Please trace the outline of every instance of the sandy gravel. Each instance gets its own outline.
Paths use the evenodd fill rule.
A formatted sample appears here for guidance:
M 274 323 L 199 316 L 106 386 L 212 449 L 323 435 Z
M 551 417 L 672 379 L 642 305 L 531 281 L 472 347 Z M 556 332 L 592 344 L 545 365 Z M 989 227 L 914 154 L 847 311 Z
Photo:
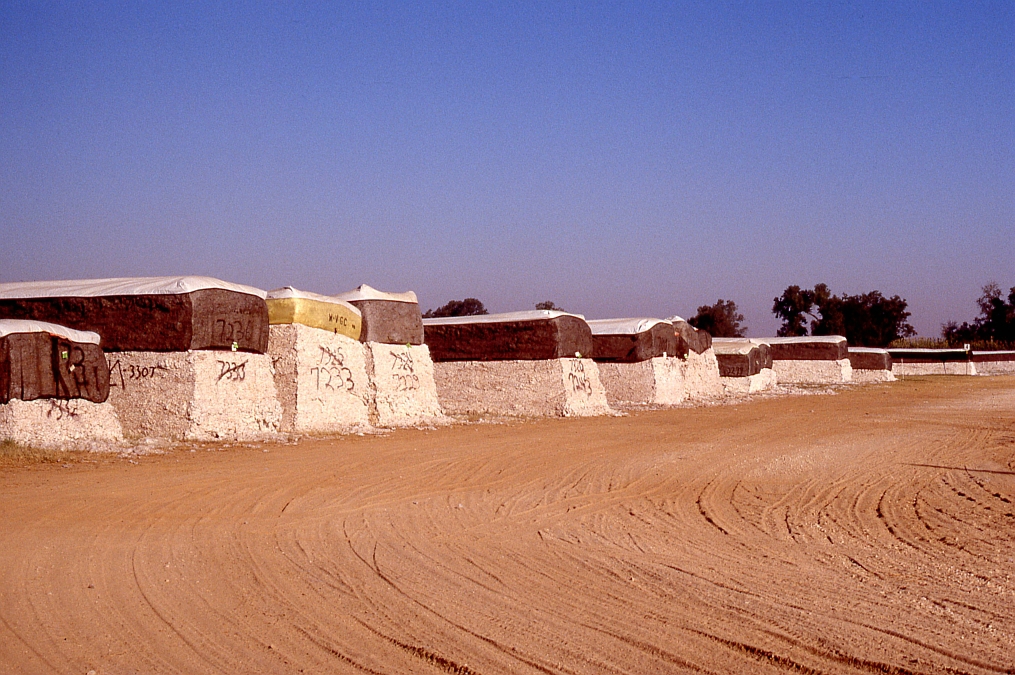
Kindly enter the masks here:
M 761 398 L 733 405 L 634 413 L 629 416 L 462 426 L 278 446 L 185 449 L 134 460 L 104 458 L 0 470 L 0 672 L 31 673 L 638 673 L 692 672 L 917 673 L 1012 672 L 1015 664 L 1015 377 L 914 379 L 845 389 L 838 395 Z

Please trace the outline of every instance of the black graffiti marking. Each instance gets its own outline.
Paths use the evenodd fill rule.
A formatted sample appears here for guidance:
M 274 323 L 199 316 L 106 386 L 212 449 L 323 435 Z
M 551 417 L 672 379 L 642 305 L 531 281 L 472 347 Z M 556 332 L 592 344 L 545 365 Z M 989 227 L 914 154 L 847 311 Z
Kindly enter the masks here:
M 593 392 L 590 380 L 588 376 L 585 372 L 584 365 L 581 361 L 576 361 L 571 362 L 571 368 L 568 377 L 573 393 L 582 392 L 591 397 Z
M 126 379 L 135 380 L 153 379 L 162 371 L 169 370 L 162 365 L 144 366 L 140 366 L 132 364 L 129 367 L 129 374 Z
M 79 413 L 79 402 L 76 400 L 65 400 L 49 399 L 49 408 L 46 412 L 47 418 L 54 418 L 59 421 L 66 417 L 72 419 L 78 417 Z
M 319 363 L 318 365 L 331 366 L 336 366 L 340 367 L 344 366 L 344 356 L 340 347 L 333 351 L 327 347 L 319 344 L 319 348 L 321 352 Z
M 254 323 L 241 320 L 237 320 L 227 321 L 223 319 L 217 319 L 214 324 L 216 328 L 219 344 L 225 344 L 233 342 L 248 341 L 252 340 L 254 329 Z
M 410 373 L 414 373 L 414 365 L 411 352 L 399 353 L 393 352 L 389 352 L 395 361 L 393 368 L 395 370 L 402 370 Z
M 346 316 L 339 315 L 329 314 L 328 322 L 333 324 L 337 324 L 342 327 L 347 327 L 349 323 Z
M 728 377 L 748 377 L 750 374 L 750 369 L 748 364 L 737 363 L 739 364 L 731 364 L 724 367 L 725 372 L 723 376 Z
M 116 387 L 125 388 L 125 378 L 120 360 L 118 359 L 108 366 L 110 374 L 110 387 Z M 119 385 L 116 384 L 116 377 L 119 376 Z
M 240 363 L 218 360 L 220 367 L 220 371 L 216 383 L 220 382 L 224 378 L 228 381 L 241 381 L 245 380 L 245 371 L 246 361 Z
M 143 366 L 135 364 L 122 364 L 120 359 L 111 362 L 107 359 L 108 368 L 110 375 L 110 388 L 118 387 L 125 390 L 127 381 L 140 381 L 154 379 L 169 370 L 164 364 L 159 364 L 148 366 Z
M 86 357 L 84 351 L 81 347 L 54 337 L 53 342 L 52 370 L 56 395 L 62 398 L 78 397 L 83 392 L 89 392 L 89 374 L 85 362 Z
M 327 378 L 323 383 L 325 389 L 334 391 L 343 390 L 351 392 L 355 389 L 351 370 L 345 367 L 337 367 L 315 366 L 309 370 L 312 374 L 316 373 L 316 385 L 317 389 L 321 389 L 323 376 Z
M 323 383 L 324 388 L 333 391 L 344 390 L 352 392 L 355 388 L 351 370 L 344 366 L 344 356 L 340 347 L 334 350 L 322 345 L 318 345 L 321 352 L 318 365 L 310 369 L 312 374 L 316 372 L 316 383 L 317 389 L 321 389 L 323 376 L 327 378 Z
M 402 374 L 396 373 L 392 375 L 396 382 L 396 391 L 400 392 L 418 390 L 420 387 L 419 377 L 414 374 Z

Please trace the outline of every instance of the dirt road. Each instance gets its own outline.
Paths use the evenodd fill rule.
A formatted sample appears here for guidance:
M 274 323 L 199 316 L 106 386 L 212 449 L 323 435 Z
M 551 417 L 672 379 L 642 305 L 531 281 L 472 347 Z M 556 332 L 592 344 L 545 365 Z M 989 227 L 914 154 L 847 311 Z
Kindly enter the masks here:
M 637 413 L 627 417 L 464 426 L 280 446 L 172 452 L 164 456 L 0 469 L 0 671 L 7 673 L 535 673 L 802 672 L 808 673 L 1011 672 L 1015 669 L 1015 378 L 938 378 L 850 389 L 836 395 L 763 399 L 732 406 Z

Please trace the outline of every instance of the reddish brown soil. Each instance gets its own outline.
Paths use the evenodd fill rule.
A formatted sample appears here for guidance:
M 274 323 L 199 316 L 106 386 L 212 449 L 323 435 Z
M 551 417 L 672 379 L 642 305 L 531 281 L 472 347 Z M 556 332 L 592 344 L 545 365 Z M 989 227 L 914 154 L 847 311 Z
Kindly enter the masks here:
M 14 673 L 388 673 L 931 672 L 1013 672 L 1015 663 L 1015 378 L 938 378 L 851 389 L 837 395 L 762 399 L 733 406 L 638 413 L 627 417 L 467 426 L 283 446 L 173 452 L 159 457 L 0 469 L 0 671 Z

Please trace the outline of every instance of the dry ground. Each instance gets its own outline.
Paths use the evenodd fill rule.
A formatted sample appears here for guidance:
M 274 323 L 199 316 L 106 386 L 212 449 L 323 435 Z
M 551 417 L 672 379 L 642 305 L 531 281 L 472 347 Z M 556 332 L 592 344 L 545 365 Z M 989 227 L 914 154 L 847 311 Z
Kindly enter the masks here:
M 1015 666 L 1015 378 L 937 378 L 852 388 L 835 395 L 760 399 L 732 406 L 635 413 L 627 417 L 464 426 L 280 446 L 186 450 L 136 460 L 88 457 L 66 463 L 0 467 L 0 671 L 15 673 L 518 673 L 803 672 L 808 673 L 1013 672 Z

